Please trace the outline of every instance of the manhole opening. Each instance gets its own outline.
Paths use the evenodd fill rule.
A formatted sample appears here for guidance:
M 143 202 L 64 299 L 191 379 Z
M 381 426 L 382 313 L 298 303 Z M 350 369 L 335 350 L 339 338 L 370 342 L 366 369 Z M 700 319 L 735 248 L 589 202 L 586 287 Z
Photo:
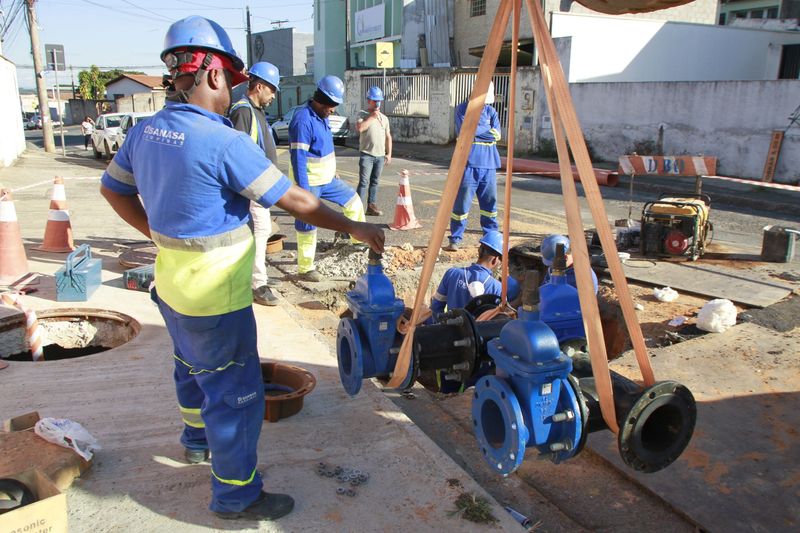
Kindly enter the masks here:
M 36 312 L 41 329 L 44 361 L 51 361 L 76 358 L 103 352 L 122 345 L 136 337 L 140 330 L 140 324 L 130 316 L 112 311 L 97 309 L 57 309 Z M 12 361 L 31 362 L 33 358 L 26 333 L 24 315 L 13 315 L 0 321 L 0 358 Z

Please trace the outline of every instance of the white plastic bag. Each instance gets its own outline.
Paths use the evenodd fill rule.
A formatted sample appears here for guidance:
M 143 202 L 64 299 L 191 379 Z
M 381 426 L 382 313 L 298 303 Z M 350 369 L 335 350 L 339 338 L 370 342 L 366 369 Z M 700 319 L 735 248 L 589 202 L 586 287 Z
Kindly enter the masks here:
M 668 326 L 677 327 L 682 325 L 687 321 L 687 317 L 683 316 L 676 316 L 671 320 L 669 321 Z
M 657 288 L 653 290 L 653 294 L 655 298 L 662 302 L 671 302 L 676 300 L 679 296 L 678 292 L 673 289 L 669 287 L 660 288 L 662 289 Z
M 723 332 L 731 326 L 736 324 L 737 311 L 734 305 L 730 300 L 724 299 L 717 299 L 707 302 L 698 313 L 696 324 L 698 328 L 705 331 L 718 333 Z
M 72 449 L 87 461 L 91 460 L 94 451 L 101 449 L 96 439 L 80 424 L 71 420 L 67 419 L 43 418 L 36 423 L 34 429 L 35 433 L 49 442 L 68 448 Z

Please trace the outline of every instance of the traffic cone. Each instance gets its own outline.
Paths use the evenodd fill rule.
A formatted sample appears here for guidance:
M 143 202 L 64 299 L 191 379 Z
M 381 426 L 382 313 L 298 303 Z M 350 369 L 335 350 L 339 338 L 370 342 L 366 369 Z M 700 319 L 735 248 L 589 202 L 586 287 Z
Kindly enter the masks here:
M 0 284 L 9 285 L 24 275 L 28 273 L 28 264 L 25 250 L 23 245 L 19 226 L 15 209 L 10 191 L 2 190 L 0 194 Z
M 409 230 L 422 227 L 416 218 L 414 212 L 411 195 L 408 171 L 404 169 L 400 172 L 399 191 L 396 203 L 394 222 L 388 227 L 392 230 Z
M 72 232 L 69 215 L 66 204 L 66 197 L 63 179 L 57 175 L 54 179 L 53 191 L 51 199 L 47 224 L 42 244 L 36 249 L 49 252 L 57 252 L 64 253 L 74 251 Z

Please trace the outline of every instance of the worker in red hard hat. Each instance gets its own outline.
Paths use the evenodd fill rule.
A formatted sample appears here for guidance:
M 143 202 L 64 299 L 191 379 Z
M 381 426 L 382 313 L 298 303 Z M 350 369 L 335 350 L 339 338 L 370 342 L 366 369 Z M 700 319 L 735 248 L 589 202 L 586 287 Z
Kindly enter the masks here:
M 332 230 L 348 232 L 380 253 L 383 249 L 383 231 L 373 225 L 352 221 L 322 204 L 316 196 L 292 184 L 247 135 L 234 129 L 225 115 L 230 105 L 232 86 L 246 80 L 241 62 L 224 30 L 215 22 L 194 15 L 174 23 L 168 31 L 161 57 L 169 70 L 167 107 L 132 127 L 124 143 L 102 176 L 101 193 L 123 220 L 153 240 L 159 249 L 155 265 L 155 288 L 150 295 L 158 305 L 173 343 L 168 352 L 174 355 L 174 378 L 183 426 L 181 440 L 189 463 L 211 460 L 211 511 L 223 519 L 273 520 L 292 512 L 294 501 L 289 495 L 265 492 L 257 464 L 257 447 L 265 412 L 264 391 L 258 353 L 251 281 L 254 258 L 253 236 L 248 227 L 250 201 L 266 206 L 277 205 L 297 218 Z

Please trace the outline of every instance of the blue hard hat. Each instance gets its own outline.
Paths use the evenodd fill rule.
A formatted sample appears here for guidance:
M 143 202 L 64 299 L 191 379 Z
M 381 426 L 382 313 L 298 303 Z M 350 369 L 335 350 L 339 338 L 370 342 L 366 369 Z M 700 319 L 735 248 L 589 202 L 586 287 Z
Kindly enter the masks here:
M 342 104 L 344 95 L 344 85 L 341 79 L 333 75 L 325 75 L 319 82 L 317 86 L 318 89 L 334 102 L 338 104 Z
M 479 243 L 482 244 L 501 255 L 503 254 L 503 236 L 499 231 L 491 230 L 486 232 L 480 240 Z
M 279 83 L 280 77 L 278 68 L 274 65 L 268 62 L 258 62 L 250 67 L 248 74 L 256 77 L 270 84 L 277 90 L 279 90 Z
M 507 298 L 510 302 L 514 300 L 519 296 L 521 288 L 519 282 L 513 276 L 509 275 L 507 279 Z
M 563 244 L 565 253 L 569 252 L 570 246 L 570 240 L 563 235 L 553 234 L 542 240 L 541 247 L 542 262 L 546 265 L 551 267 L 556 254 L 556 249 L 558 244 Z
M 375 101 L 384 101 L 384 93 L 378 86 L 373 86 L 368 89 L 366 96 L 367 99 Z
M 233 47 L 231 39 L 223 28 L 214 21 L 198 16 L 190 16 L 172 24 L 168 30 L 164 40 L 164 46 L 160 56 L 162 60 L 169 52 L 183 48 L 200 48 L 219 52 L 227 56 L 232 62 L 234 67 L 239 70 L 244 69 L 244 64 Z

